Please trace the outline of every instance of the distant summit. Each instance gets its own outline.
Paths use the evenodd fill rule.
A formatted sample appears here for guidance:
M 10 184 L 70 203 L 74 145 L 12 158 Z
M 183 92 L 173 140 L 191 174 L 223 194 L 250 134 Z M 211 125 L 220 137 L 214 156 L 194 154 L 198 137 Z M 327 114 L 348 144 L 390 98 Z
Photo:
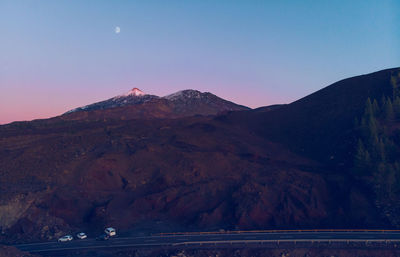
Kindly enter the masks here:
M 188 89 L 189 90 L 182 90 L 172 94 L 163 97 L 165 98 L 172 101 L 181 99 L 196 98 L 201 98 L 202 96 L 202 94 L 207 94 L 207 93 L 201 93 L 200 91 Z
M 123 95 L 120 96 L 142 96 L 147 95 L 144 92 L 139 89 L 135 87 L 136 88 L 134 88 Z
M 118 117 L 131 118 L 148 118 L 155 117 L 172 118 L 196 115 L 213 115 L 227 111 L 248 110 L 248 107 L 239 105 L 221 98 L 209 92 L 201 92 L 197 90 L 189 89 L 176 92 L 163 97 L 147 94 L 138 88 L 135 87 L 124 94 L 116 96 L 107 100 L 91 104 L 68 111 L 63 115 L 80 112 L 88 112 L 97 111 L 96 114 L 92 113 L 88 116 L 95 117 L 97 120 L 99 117 L 103 118 L 112 116 L 114 118 Z M 99 113 L 100 110 L 110 110 L 107 112 L 103 112 Z M 129 110 L 125 109 L 115 109 L 124 107 L 129 108 Z M 77 115 L 80 117 L 88 115 Z
M 143 104 L 144 103 L 159 98 L 158 96 L 146 94 L 138 88 L 133 88 L 133 89 L 124 94 L 116 96 L 107 100 L 95 103 L 81 107 L 76 108 L 65 113 L 65 114 L 82 111 L 88 111 L 101 110 L 131 105 Z

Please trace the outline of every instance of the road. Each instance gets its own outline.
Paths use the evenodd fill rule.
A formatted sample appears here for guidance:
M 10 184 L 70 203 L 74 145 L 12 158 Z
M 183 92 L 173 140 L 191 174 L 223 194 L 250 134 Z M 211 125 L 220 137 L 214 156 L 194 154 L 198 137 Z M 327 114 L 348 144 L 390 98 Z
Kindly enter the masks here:
M 50 242 L 36 243 L 13 245 L 23 251 L 34 253 L 74 250 L 110 248 L 121 248 L 125 247 L 132 248 L 148 248 L 167 247 L 174 248 L 196 246 L 219 246 L 224 245 L 228 247 L 236 245 L 253 244 L 274 243 L 293 242 L 291 243 L 310 242 L 360 242 L 367 243 L 378 242 L 383 243 L 392 242 L 396 242 L 400 243 L 400 231 L 302 231 L 285 231 L 281 232 L 277 231 L 269 231 L 264 232 L 217 232 L 170 234 L 160 234 L 148 236 L 136 237 L 116 237 L 106 241 L 98 241 L 90 238 L 82 240 L 76 239 L 72 241 L 63 243 L 57 242 Z

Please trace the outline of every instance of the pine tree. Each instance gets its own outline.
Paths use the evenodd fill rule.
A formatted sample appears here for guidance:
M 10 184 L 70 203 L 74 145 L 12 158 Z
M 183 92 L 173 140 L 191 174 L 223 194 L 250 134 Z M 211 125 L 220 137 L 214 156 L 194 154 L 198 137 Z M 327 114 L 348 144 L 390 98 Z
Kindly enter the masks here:
M 379 115 L 380 109 L 377 101 L 376 100 L 375 98 L 373 101 L 372 108 L 374 117 L 375 116 Z
M 362 168 L 364 164 L 365 158 L 365 151 L 364 144 L 363 144 L 361 139 L 359 139 L 356 153 L 355 157 L 355 161 L 354 165 L 356 169 Z
M 366 148 L 366 149 L 369 153 L 372 159 L 374 164 L 377 164 L 380 160 L 381 155 L 380 150 L 379 139 L 377 134 L 371 134 L 371 136 L 369 139 L 368 143 L 369 143 Z
M 360 175 L 365 175 L 368 173 L 370 162 L 370 157 L 368 151 L 366 151 L 366 150 L 363 143 L 361 139 L 359 139 L 358 142 L 357 151 L 356 151 L 354 167 L 355 167 L 355 171 Z
M 380 104 L 381 103 L 380 107 L 381 105 L 381 110 L 383 110 L 385 105 L 386 105 L 386 99 L 385 95 L 382 95 L 381 100 Z
M 366 103 L 364 112 L 364 116 L 369 117 L 367 116 L 372 116 L 374 115 L 373 106 L 370 98 L 368 96 Z
M 362 116 L 361 121 L 361 128 L 362 138 L 367 141 L 363 141 L 368 143 L 367 144 L 367 148 L 371 145 L 373 140 L 377 135 L 378 127 L 378 123 L 375 117 L 375 114 L 379 108 L 374 108 L 373 103 L 372 105 L 371 101 L 369 97 L 366 102 L 363 118 Z
M 377 136 L 378 128 L 377 120 L 372 115 L 367 118 L 367 130 L 368 136 L 370 139 L 374 139 Z
M 385 107 L 384 115 L 386 120 L 389 121 L 393 121 L 394 117 L 394 113 L 392 103 L 390 98 L 387 98 L 386 104 Z

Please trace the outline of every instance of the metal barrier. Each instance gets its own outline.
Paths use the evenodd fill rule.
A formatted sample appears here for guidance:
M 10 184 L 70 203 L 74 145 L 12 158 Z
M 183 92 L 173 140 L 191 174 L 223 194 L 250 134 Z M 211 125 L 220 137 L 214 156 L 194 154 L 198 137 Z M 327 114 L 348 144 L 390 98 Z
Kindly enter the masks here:
M 199 235 L 220 234 L 231 234 L 254 233 L 285 233 L 308 232 L 380 232 L 385 233 L 396 232 L 400 232 L 400 230 L 396 230 L 376 229 L 303 229 L 299 230 L 251 230 L 229 231 L 215 231 L 193 232 L 180 232 L 162 233 L 154 234 L 157 235 L 163 236 L 168 235 Z

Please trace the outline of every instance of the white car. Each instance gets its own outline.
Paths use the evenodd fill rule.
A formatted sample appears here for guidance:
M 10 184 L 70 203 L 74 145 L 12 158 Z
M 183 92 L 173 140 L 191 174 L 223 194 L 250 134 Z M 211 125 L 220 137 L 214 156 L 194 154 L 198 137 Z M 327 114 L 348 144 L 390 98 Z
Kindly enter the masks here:
M 107 233 L 105 234 L 111 237 L 116 235 L 116 230 L 114 228 L 110 227 L 109 227 L 107 228 L 106 228 L 104 232 Z
M 66 235 L 58 239 L 58 242 L 66 242 L 74 240 L 72 239 L 74 238 L 70 235 Z
M 84 233 L 82 232 L 77 234 L 77 238 L 82 239 L 86 239 L 87 237 L 88 236 Z

